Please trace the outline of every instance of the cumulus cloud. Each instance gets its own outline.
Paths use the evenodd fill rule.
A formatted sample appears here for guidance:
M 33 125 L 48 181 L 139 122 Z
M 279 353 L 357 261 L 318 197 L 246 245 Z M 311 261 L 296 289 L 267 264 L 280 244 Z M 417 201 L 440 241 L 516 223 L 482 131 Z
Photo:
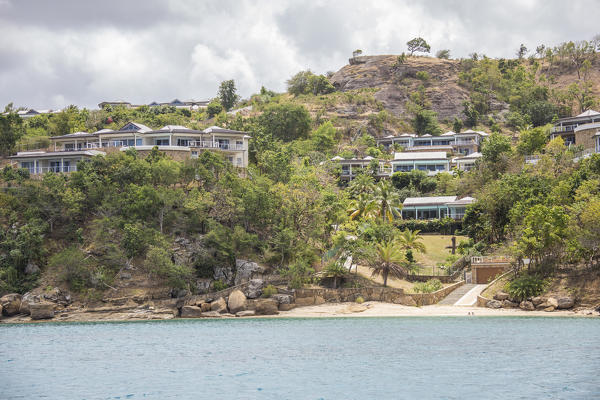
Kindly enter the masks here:
M 599 4 L 595 1 L 548 2 L 541 0 L 509 0 L 501 2 L 470 0 L 382 0 L 370 3 L 357 0 L 312 1 L 218 0 L 145 0 L 141 2 L 106 0 L 93 6 L 84 1 L 0 0 L 0 106 L 13 101 L 16 105 L 41 108 L 64 107 L 70 103 L 93 108 L 99 101 L 123 99 L 136 103 L 192 98 L 207 99 L 215 96 L 220 80 L 234 79 L 241 95 L 246 96 L 258 91 L 261 85 L 283 92 L 286 79 L 301 69 L 309 69 L 321 73 L 342 67 L 354 49 L 359 48 L 366 54 L 398 54 L 406 49 L 405 42 L 415 36 L 427 38 L 433 50 L 450 49 L 453 57 L 464 57 L 473 51 L 493 57 L 512 57 L 521 42 L 532 49 L 539 44 L 555 45 L 563 41 L 589 39 L 599 32 L 593 10 Z

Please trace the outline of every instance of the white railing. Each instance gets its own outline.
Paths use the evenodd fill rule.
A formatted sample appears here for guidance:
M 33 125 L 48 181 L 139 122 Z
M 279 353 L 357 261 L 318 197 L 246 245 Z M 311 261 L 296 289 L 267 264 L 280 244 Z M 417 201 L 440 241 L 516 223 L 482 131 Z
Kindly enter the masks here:
M 206 148 L 225 150 L 244 150 L 243 144 L 233 144 L 223 143 L 208 141 L 191 141 L 187 143 L 189 147 Z
M 509 263 L 513 260 L 510 257 L 506 256 L 475 256 L 471 257 L 471 264 L 503 263 Z
M 477 141 L 472 139 L 466 140 L 461 140 L 457 139 L 455 143 L 457 145 L 470 145 L 477 144 Z
M 53 166 L 49 167 L 26 168 L 29 172 L 31 174 L 41 174 L 50 172 L 59 173 L 66 173 L 73 172 L 77 171 L 77 166 L 61 166 L 63 167 L 56 166 Z
M 576 126 L 577 125 L 570 125 L 566 126 L 560 126 L 552 127 L 551 129 L 551 133 L 557 133 L 568 132 L 573 131 Z

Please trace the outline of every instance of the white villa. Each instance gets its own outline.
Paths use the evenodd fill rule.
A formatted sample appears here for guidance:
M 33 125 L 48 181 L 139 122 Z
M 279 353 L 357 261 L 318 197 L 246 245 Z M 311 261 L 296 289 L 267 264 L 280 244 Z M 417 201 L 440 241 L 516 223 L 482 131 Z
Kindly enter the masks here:
M 471 197 L 465 197 L 457 200 L 457 196 L 436 196 L 434 197 L 407 197 L 403 203 L 402 214 L 402 219 L 415 219 L 419 220 L 438 219 L 449 217 L 456 220 L 461 220 L 464 216 L 467 206 L 477 201 Z
M 390 161 L 392 166 L 393 172 L 409 172 L 413 170 L 417 170 L 426 171 L 430 176 L 442 172 L 450 172 L 450 161 L 447 156 L 447 152 L 402 152 L 394 154 L 394 159 Z
M 466 156 L 458 157 L 454 158 L 453 160 L 458 170 L 465 171 L 469 171 L 474 167 L 476 163 L 482 156 L 481 152 L 476 152 L 470 154 Z
M 124 151 L 130 148 L 134 148 L 142 153 L 151 151 L 155 147 L 177 160 L 198 157 L 199 152 L 207 150 L 220 151 L 235 167 L 248 168 L 248 142 L 251 137 L 245 132 L 231 130 L 213 126 L 203 130 L 194 130 L 186 127 L 174 125 L 167 125 L 158 130 L 154 130 L 140 123 L 129 122 L 118 130 L 104 129 L 93 133 L 79 132 L 61 136 L 51 137 L 52 143 L 50 148 L 45 150 L 20 152 L 10 157 L 19 167 L 28 169 L 33 175 L 50 171 L 57 172 L 70 172 L 76 170 L 76 165 L 79 160 L 116 151 Z
M 413 134 L 405 133 L 397 136 L 391 135 L 381 138 L 376 139 L 377 144 L 382 146 L 387 150 L 393 150 L 395 144 L 403 147 L 403 152 L 442 151 L 464 155 L 469 155 L 475 152 L 479 151 L 481 143 L 489 134 L 482 131 L 467 130 L 463 132 L 457 133 L 449 131 L 439 136 L 426 135 L 420 136 Z

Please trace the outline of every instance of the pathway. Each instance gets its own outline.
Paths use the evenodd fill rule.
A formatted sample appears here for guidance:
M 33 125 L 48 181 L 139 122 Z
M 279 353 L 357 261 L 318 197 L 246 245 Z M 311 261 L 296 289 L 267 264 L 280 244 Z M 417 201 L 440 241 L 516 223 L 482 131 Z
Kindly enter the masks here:
M 483 284 L 464 284 L 452 292 L 445 298 L 437 304 L 442 305 L 471 306 L 476 305 L 477 297 L 483 290 L 487 285 Z

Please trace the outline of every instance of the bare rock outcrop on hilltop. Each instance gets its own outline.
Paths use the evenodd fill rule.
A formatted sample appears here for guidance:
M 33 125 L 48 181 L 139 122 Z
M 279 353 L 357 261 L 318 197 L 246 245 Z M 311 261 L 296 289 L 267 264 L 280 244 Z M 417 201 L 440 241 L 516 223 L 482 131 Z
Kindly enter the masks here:
M 373 96 L 378 100 L 390 111 L 400 117 L 407 117 L 406 103 L 412 94 L 422 83 L 425 88 L 425 92 L 440 120 L 452 119 L 456 116 L 462 116 L 463 102 L 469 99 L 469 91 L 458 84 L 460 68 L 460 62 L 456 60 L 448 60 L 426 57 L 407 57 L 405 62 L 397 65 L 397 56 L 389 55 L 357 57 L 357 61 L 345 66 L 333 75 L 331 79 L 332 84 L 339 90 L 344 91 L 366 88 L 375 88 L 379 90 Z M 419 71 L 427 72 L 429 78 L 424 81 L 416 78 Z M 498 103 L 492 106 L 499 112 L 506 106 L 502 103 Z

